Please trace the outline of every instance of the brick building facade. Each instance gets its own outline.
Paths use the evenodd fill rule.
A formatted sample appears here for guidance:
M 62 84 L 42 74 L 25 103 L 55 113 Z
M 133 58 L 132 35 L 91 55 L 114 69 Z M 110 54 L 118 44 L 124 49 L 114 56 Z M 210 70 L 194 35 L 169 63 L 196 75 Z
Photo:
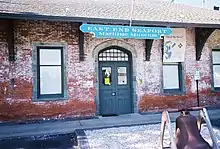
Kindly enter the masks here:
M 181 93 L 165 93 L 163 87 L 163 79 L 162 46 L 162 40 L 154 40 L 152 45 L 150 61 L 146 61 L 145 57 L 146 53 L 145 40 L 129 39 L 99 39 L 93 38 L 91 34 L 84 34 L 84 61 L 80 61 L 79 38 L 79 23 L 62 21 L 32 20 L 17 19 L 13 21 L 13 38 L 15 54 L 15 61 L 9 61 L 7 20 L 1 18 L 0 23 L 0 116 L 0 121 L 15 120 L 40 119 L 45 118 L 83 117 L 99 115 L 100 108 L 99 87 L 99 72 L 98 53 L 102 50 L 111 46 L 121 47 L 131 53 L 132 62 L 130 66 L 132 69 L 131 79 L 132 109 L 131 113 L 135 112 L 156 111 L 161 111 L 165 109 L 172 109 L 196 106 L 196 86 L 194 78 L 195 70 L 199 69 L 201 76 L 199 83 L 199 87 L 201 106 L 212 106 L 220 103 L 218 92 L 214 92 L 213 68 L 212 51 L 220 48 L 220 30 L 216 29 L 209 37 L 205 44 L 199 61 L 196 60 L 196 54 L 195 27 L 186 27 L 186 48 L 185 61 L 183 62 L 181 71 L 182 75 L 183 88 Z M 39 89 L 37 85 L 39 80 L 37 76 L 38 67 L 37 52 L 38 47 L 61 47 L 63 51 L 63 72 L 62 76 L 63 82 L 63 96 L 52 98 L 39 98 L 37 93 Z

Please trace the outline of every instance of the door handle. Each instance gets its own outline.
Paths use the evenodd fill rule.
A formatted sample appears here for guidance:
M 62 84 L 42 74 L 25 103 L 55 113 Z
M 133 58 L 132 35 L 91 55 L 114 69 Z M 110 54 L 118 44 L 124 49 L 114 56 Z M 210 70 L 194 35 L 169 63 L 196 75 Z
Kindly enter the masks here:
M 112 96 L 115 96 L 117 94 L 114 92 L 113 91 Z

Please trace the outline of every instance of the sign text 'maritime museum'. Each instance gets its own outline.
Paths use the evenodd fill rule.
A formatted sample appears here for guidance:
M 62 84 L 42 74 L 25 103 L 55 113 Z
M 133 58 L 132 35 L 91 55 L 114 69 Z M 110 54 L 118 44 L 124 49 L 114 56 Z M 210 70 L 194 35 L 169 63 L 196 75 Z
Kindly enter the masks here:
M 80 26 L 80 30 L 83 32 L 89 33 L 93 33 L 96 38 L 126 38 L 145 39 L 161 39 L 161 35 L 162 36 L 170 35 L 172 32 L 173 31 L 169 28 L 150 27 L 146 27 L 128 26 L 122 26 L 104 25 L 88 24 L 84 24 Z

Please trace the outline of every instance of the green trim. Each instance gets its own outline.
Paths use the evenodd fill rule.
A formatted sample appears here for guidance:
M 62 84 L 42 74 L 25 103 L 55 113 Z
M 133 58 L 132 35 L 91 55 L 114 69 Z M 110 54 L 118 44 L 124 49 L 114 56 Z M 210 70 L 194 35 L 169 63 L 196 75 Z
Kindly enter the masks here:
M 48 101 L 61 100 L 68 99 L 67 94 L 67 86 L 66 67 L 67 49 L 67 44 L 63 43 L 35 43 L 33 44 L 32 59 L 33 81 L 33 86 L 32 101 Z M 61 51 L 61 66 L 60 64 L 62 71 L 61 70 L 62 82 L 62 94 L 50 94 L 40 95 L 39 77 L 39 71 L 40 67 L 39 62 L 39 50 L 37 49 L 60 49 Z
M 63 49 L 62 47 L 58 47 L 54 46 L 54 47 L 41 46 L 37 46 L 37 81 L 38 79 L 37 83 L 37 87 L 38 91 L 37 98 L 50 98 L 52 97 L 57 98 L 64 97 L 64 78 L 63 80 L 64 76 L 63 61 Z M 56 50 L 60 50 L 61 54 L 60 56 L 61 60 L 61 65 L 56 65 L 60 67 L 61 67 L 61 94 L 40 94 L 40 70 L 41 66 L 40 63 L 40 54 L 39 56 L 40 50 L 44 50 L 42 49 Z M 51 67 L 53 67 L 52 65 Z
M 211 79 L 212 79 L 211 83 L 211 87 L 213 92 L 220 92 L 220 87 L 215 87 L 214 84 L 214 73 L 213 66 L 216 65 L 220 65 L 220 64 L 213 64 L 213 52 L 220 52 L 220 49 L 214 48 L 216 49 L 212 49 L 212 51 L 210 55 L 211 65 Z
M 216 87 L 215 89 L 214 87 L 214 92 L 220 92 L 220 87 Z

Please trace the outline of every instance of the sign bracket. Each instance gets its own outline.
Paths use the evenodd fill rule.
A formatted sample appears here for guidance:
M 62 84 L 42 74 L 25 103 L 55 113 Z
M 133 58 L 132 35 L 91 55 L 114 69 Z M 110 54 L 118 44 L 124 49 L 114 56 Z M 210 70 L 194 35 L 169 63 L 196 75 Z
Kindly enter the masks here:
M 197 61 L 200 60 L 201 56 L 202 50 L 206 42 L 209 37 L 215 30 L 214 28 L 195 28 L 195 34 L 196 50 L 196 59 Z
M 150 61 L 151 51 L 153 43 L 154 40 L 152 39 L 146 39 L 145 42 L 145 54 L 146 58 L 145 56 L 146 60 L 146 61 Z
M 9 61 L 14 61 L 16 60 L 15 56 L 16 54 L 14 46 L 14 22 L 13 20 L 9 20 L 8 22 L 7 35 L 8 50 L 8 55 Z
M 79 34 L 78 32 L 79 37 L 78 35 L 79 39 L 78 41 L 79 47 L 79 59 L 80 61 L 84 61 L 84 54 L 85 56 L 84 51 L 84 34 L 80 29 L 78 30 Z

